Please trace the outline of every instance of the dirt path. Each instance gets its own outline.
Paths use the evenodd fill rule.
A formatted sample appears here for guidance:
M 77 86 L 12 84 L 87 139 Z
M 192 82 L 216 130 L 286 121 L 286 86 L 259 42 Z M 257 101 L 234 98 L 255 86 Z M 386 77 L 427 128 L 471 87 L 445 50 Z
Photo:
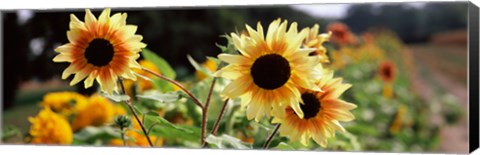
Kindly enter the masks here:
M 413 70 L 414 74 L 411 75 L 412 83 L 416 90 L 422 90 L 418 92 L 425 100 L 430 101 L 439 100 L 434 97 L 437 96 L 432 88 L 438 87 L 455 97 L 465 111 L 467 111 L 468 102 L 466 78 L 466 65 L 463 69 L 458 63 L 462 63 L 461 60 L 455 64 L 452 62 L 445 59 L 449 57 L 444 55 L 445 53 L 450 54 L 456 54 L 461 56 L 464 55 L 465 65 L 467 60 L 466 53 L 466 49 L 460 48 L 453 48 L 454 50 L 446 48 L 442 49 L 443 54 L 439 54 L 439 52 L 433 51 L 431 47 L 427 46 L 413 46 L 409 52 L 413 57 L 417 65 L 421 65 L 431 74 L 432 80 L 421 76 L 419 70 Z M 441 141 L 438 152 L 451 153 L 468 153 L 468 133 L 467 135 L 468 128 L 466 114 L 456 125 L 447 125 L 442 122 L 441 116 L 434 116 L 432 122 L 443 124 L 441 128 Z M 430 85 L 434 82 L 434 86 Z M 445 66 L 449 67 L 447 70 Z

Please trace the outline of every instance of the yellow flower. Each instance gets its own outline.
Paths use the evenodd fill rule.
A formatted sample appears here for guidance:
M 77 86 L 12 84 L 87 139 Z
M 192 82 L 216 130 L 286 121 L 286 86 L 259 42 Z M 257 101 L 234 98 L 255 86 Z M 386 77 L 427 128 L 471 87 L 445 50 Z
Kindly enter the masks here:
M 78 113 L 73 120 L 72 125 L 74 131 L 76 131 L 84 127 L 89 126 L 100 126 L 106 124 L 104 123 L 112 122 L 115 115 L 118 111 L 114 104 L 104 97 L 99 95 L 94 95 L 89 98 L 87 105 L 81 109 L 80 108 Z
M 393 85 L 392 83 L 384 83 L 383 88 L 382 95 L 387 98 L 392 98 L 394 96 L 394 92 Z
M 353 61 L 352 52 L 353 54 L 353 49 L 348 47 L 343 47 L 337 51 L 331 52 L 332 61 L 331 66 L 333 69 L 341 69 L 352 62 Z
M 142 91 L 149 90 L 153 88 L 153 86 L 152 82 L 142 78 L 138 80 L 138 86 L 140 91 Z M 161 72 L 152 62 L 145 60 L 140 60 L 139 62 L 141 66 L 152 71 L 160 74 Z M 153 75 L 141 69 L 134 69 L 134 72 L 145 77 L 151 78 L 155 77 Z
M 311 137 L 317 143 L 326 148 L 327 139 L 335 136 L 335 131 L 345 131 L 345 130 L 338 121 L 352 121 L 355 117 L 350 111 L 358 106 L 339 99 L 339 96 L 351 86 L 350 84 L 342 84 L 342 78 L 333 78 L 333 71 L 322 78 L 318 85 L 323 91 L 316 91 L 301 89 L 301 96 L 304 103 L 298 103 L 305 116 L 300 118 L 291 107 L 287 107 L 284 113 L 279 112 L 277 113 L 273 113 L 274 118 L 271 123 L 281 123 L 279 130 L 281 136 L 288 136 L 291 141 L 295 141 L 299 139 L 303 145 L 308 145 L 308 141 Z
M 208 69 L 209 71 L 214 72 L 217 70 L 217 65 L 218 65 L 215 61 L 208 59 L 203 63 L 202 62 L 202 66 Z M 195 74 L 196 75 L 198 79 L 202 80 L 206 78 L 208 78 L 206 77 L 208 76 L 203 73 L 199 71 L 196 71 Z
M 136 25 L 126 25 L 127 13 L 118 13 L 110 17 L 110 9 L 106 9 L 100 14 L 98 21 L 90 10 L 86 9 L 85 23 L 79 20 L 75 15 L 71 14 L 70 29 L 66 34 L 70 43 L 57 47 L 55 51 L 59 53 L 53 60 L 55 62 L 70 62 L 70 66 L 65 69 L 62 75 L 62 79 L 65 79 L 72 74 L 76 74 L 69 85 L 74 85 L 86 78 L 84 82 L 85 88 L 92 87 L 94 79 L 99 83 L 102 91 L 110 94 L 117 89 L 117 79 L 120 77 L 127 79 L 137 80 L 131 68 L 140 68 L 140 65 L 135 60 L 140 57 L 139 52 L 147 45 L 141 42 L 143 36 L 134 34 L 137 29 Z
M 32 124 L 29 132 L 32 137 L 31 143 L 36 144 L 71 144 L 73 140 L 73 133 L 69 123 L 65 118 L 51 111 L 50 108 L 43 108 L 36 117 L 29 117 L 29 122 Z
M 214 75 L 234 80 L 220 93 L 225 97 L 231 98 L 242 97 L 241 106 L 247 110 L 247 118 L 258 121 L 265 115 L 270 118 L 271 109 L 275 110 L 284 105 L 291 105 L 302 117 L 303 115 L 298 102 L 301 98 L 301 94 L 295 87 L 320 90 L 314 83 L 321 76 L 321 72 L 316 65 L 321 66 L 318 57 L 311 57 L 307 55 L 314 50 L 299 49 L 308 32 L 305 28 L 298 34 L 296 21 L 292 24 L 287 32 L 287 20 L 281 23 L 281 19 L 273 21 L 269 26 L 265 37 L 260 21 L 257 25 L 257 31 L 253 30 L 250 26 L 246 25 L 249 36 L 243 35 L 239 37 L 236 33 L 231 33 L 234 45 L 240 53 L 240 55 L 224 54 L 217 55 L 220 59 L 230 64 L 217 72 Z
M 323 45 L 324 42 L 329 40 L 329 37 L 330 39 L 332 33 L 331 32 L 327 33 L 318 34 L 319 26 L 320 25 L 316 24 L 310 29 L 309 30 L 309 34 L 306 38 L 303 45 L 307 48 L 315 48 L 317 49 L 313 52 L 309 54 L 312 55 L 318 55 L 316 56 L 320 57 L 320 62 L 323 63 L 329 63 L 329 59 L 327 55 L 327 50 Z
M 75 92 L 70 92 L 67 91 L 63 92 L 55 92 L 46 94 L 43 98 L 43 100 L 40 104 L 41 106 L 49 108 L 53 111 L 61 114 L 65 116 L 69 116 L 71 114 L 75 112 L 77 107 L 81 107 L 85 105 L 87 101 L 87 98 L 82 95 Z
M 403 122 L 402 122 L 404 118 L 403 118 L 407 112 L 408 108 L 405 105 L 401 104 L 400 106 L 399 104 L 398 110 L 394 119 L 391 124 L 390 128 L 389 129 L 390 133 L 394 134 L 399 132 L 402 126 L 403 126 Z

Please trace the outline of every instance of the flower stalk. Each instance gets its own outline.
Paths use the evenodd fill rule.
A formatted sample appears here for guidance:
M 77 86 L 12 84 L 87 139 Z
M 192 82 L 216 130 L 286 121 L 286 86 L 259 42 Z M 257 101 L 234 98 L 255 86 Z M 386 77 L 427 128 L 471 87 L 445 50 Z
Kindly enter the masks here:
M 264 149 L 268 149 L 268 148 L 270 144 L 273 139 L 273 138 L 276 134 L 278 131 L 280 127 L 280 124 L 277 124 L 274 130 L 267 139 L 263 147 Z
M 154 146 L 149 136 L 148 137 L 148 133 L 145 128 L 143 122 L 139 119 L 138 115 L 134 109 L 132 104 L 130 100 L 131 99 L 127 99 L 125 103 L 126 103 L 127 107 L 129 107 L 130 111 L 131 111 L 135 118 L 142 130 L 145 135 L 146 138 L 148 142 L 151 147 L 155 147 Z M 126 95 L 126 93 L 124 85 L 122 80 L 120 80 L 121 90 L 122 88 L 122 93 Z

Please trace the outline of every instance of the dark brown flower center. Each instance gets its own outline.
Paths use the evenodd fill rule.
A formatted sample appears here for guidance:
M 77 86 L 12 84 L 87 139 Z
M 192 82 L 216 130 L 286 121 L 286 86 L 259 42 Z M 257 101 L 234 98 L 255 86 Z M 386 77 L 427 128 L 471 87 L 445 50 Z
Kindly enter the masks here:
M 308 119 L 316 116 L 320 110 L 321 107 L 320 102 L 315 95 L 316 94 L 308 93 L 303 93 L 301 97 L 304 103 L 305 104 L 300 104 L 300 107 L 304 114 L 304 119 Z
M 383 70 L 383 75 L 387 78 L 391 78 L 392 76 L 392 72 L 390 67 L 384 67 Z
M 251 75 L 255 84 L 260 87 L 264 89 L 272 90 L 278 88 L 282 86 L 287 82 L 290 77 L 291 73 L 289 62 L 285 58 L 280 55 L 276 54 L 269 54 L 260 57 L 254 62 L 251 68 Z
M 104 66 L 109 64 L 113 58 L 114 54 L 114 49 L 112 44 L 108 41 L 104 39 L 103 39 L 98 38 L 91 41 L 88 46 L 85 50 L 85 54 L 84 55 L 88 62 L 89 63 L 99 67 Z

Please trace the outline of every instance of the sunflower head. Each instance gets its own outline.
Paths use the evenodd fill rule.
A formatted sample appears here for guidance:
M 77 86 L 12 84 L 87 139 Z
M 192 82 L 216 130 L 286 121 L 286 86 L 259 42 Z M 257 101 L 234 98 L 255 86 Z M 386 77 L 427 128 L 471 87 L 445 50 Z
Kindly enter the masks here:
M 309 34 L 308 37 L 306 37 L 303 43 L 303 46 L 307 48 L 313 48 L 317 49 L 308 55 L 312 56 L 315 55 L 319 57 L 321 63 L 328 63 L 329 61 L 329 59 L 327 55 L 327 50 L 323 45 L 324 42 L 329 41 L 330 38 L 332 33 L 330 32 L 326 33 L 318 34 L 319 29 L 319 25 L 317 24 L 315 24 L 312 28 L 306 29 L 309 30 Z
M 74 85 L 84 79 L 85 88 L 91 87 L 95 79 L 100 84 L 101 90 L 110 94 L 117 88 L 117 81 L 119 77 L 136 80 L 136 76 L 133 73 L 132 68 L 140 68 L 140 65 L 135 60 L 140 57 L 138 53 L 147 45 L 141 42 L 143 36 L 139 35 L 135 35 L 138 26 L 133 25 L 126 25 L 127 13 L 117 13 L 110 17 L 110 9 L 103 10 L 98 19 L 97 19 L 88 8 L 85 15 L 85 22 L 80 21 L 74 14 L 70 16 L 71 20 L 69 25 L 70 29 L 67 33 L 68 43 L 58 47 L 54 50 L 60 54 L 53 58 L 53 62 L 69 62 L 70 64 L 61 75 L 64 80 L 72 74 L 76 74 L 69 85 Z
M 53 111 L 57 113 L 64 114 L 62 115 L 68 116 L 76 111 L 77 107 L 80 107 L 86 104 L 87 100 L 87 98 L 82 95 L 75 92 L 70 92 L 67 91 L 63 92 L 54 92 L 46 94 L 43 98 L 43 100 L 40 104 L 41 106 L 49 108 Z
M 396 75 L 396 71 L 395 64 L 393 62 L 389 61 L 384 61 L 379 65 L 378 72 L 378 73 L 381 79 L 386 82 L 389 83 L 393 82 L 393 79 L 394 81 Z
M 270 116 L 271 110 L 284 105 L 292 105 L 297 112 L 302 116 L 298 102 L 301 97 L 300 93 L 296 87 L 318 90 L 320 89 L 313 83 L 321 77 L 321 72 L 317 66 L 321 66 L 318 57 L 310 57 L 309 55 L 313 50 L 300 48 L 302 42 L 308 33 L 308 30 L 304 29 L 298 33 L 296 22 L 292 23 L 287 32 L 287 21 L 282 21 L 279 18 L 271 23 L 265 37 L 262 25 L 258 21 L 257 30 L 252 29 L 249 25 L 246 25 L 248 35 L 240 35 L 240 38 L 236 33 L 231 33 L 232 38 L 235 48 L 239 51 L 239 55 L 225 54 L 219 54 L 219 59 L 228 63 L 228 65 L 215 73 L 216 76 L 234 80 L 224 88 L 221 94 L 229 98 L 241 97 L 242 101 L 242 107 L 246 108 L 248 120 L 255 118 L 256 122 L 265 115 Z
M 332 37 L 331 35 L 330 41 L 336 43 L 340 45 L 349 45 L 354 44 L 357 42 L 356 38 L 350 30 L 348 26 L 342 23 L 338 22 L 333 22 L 335 23 L 332 23 L 327 26 L 327 30 L 332 32 Z
M 106 124 L 104 123 L 112 122 L 117 110 L 114 104 L 104 97 L 97 94 L 90 97 L 86 106 L 81 109 L 80 108 L 78 113 L 73 120 L 72 125 L 74 131 L 76 131 L 84 127 L 89 126 L 98 126 Z
M 55 113 L 49 108 L 43 108 L 36 117 L 29 117 L 29 121 L 31 125 L 29 133 L 31 136 L 31 143 L 36 144 L 71 144 L 73 140 L 73 132 L 71 127 L 67 120 L 62 116 Z
M 333 78 L 333 72 L 329 72 L 329 74 L 326 74 L 318 84 L 322 91 L 309 90 L 300 88 L 302 102 L 296 103 L 299 104 L 304 116 L 300 117 L 291 107 L 286 107 L 284 112 L 277 112 L 273 113 L 274 118 L 271 123 L 280 123 L 281 125 L 279 130 L 281 136 L 286 136 L 290 138 L 293 141 L 300 139 L 301 144 L 307 145 L 310 138 L 323 147 L 326 147 L 327 139 L 331 138 L 335 136 L 335 131 L 346 131 L 340 124 L 339 121 L 351 121 L 356 117 L 349 111 L 357 107 L 356 105 L 339 99 L 339 96 L 351 86 L 350 84 L 343 84 L 341 78 Z

